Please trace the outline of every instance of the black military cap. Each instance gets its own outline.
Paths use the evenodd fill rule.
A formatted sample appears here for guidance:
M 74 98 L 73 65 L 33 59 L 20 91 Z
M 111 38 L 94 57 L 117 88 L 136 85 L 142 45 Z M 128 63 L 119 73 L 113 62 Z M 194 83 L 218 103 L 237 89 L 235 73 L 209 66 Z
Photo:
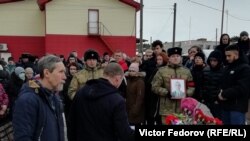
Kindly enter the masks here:
M 87 61 L 89 59 L 96 59 L 98 61 L 99 60 L 99 56 L 97 52 L 94 50 L 89 50 L 85 52 L 84 57 L 84 61 Z
M 181 57 L 182 53 L 182 48 L 178 47 L 172 47 L 174 48 L 170 48 L 167 50 L 168 56 L 170 56 L 174 54 L 179 54 Z

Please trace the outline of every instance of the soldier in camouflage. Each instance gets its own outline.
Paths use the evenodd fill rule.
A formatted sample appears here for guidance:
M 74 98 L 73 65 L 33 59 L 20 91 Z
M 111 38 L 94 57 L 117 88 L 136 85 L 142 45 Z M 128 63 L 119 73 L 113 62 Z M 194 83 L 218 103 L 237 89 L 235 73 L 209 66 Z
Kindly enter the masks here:
M 194 85 L 192 75 L 189 69 L 183 67 L 181 62 L 182 60 L 181 53 L 182 55 L 182 49 L 178 47 L 173 47 L 175 48 L 170 48 L 168 49 L 169 63 L 167 66 L 159 68 L 158 72 L 157 72 L 152 81 L 152 91 L 158 95 L 160 95 L 160 109 L 159 113 L 162 117 L 163 124 L 165 124 L 165 116 L 175 113 L 180 113 L 180 99 L 173 99 L 171 98 L 170 89 L 170 80 L 173 79 L 184 79 L 186 83 L 186 96 L 192 96 L 194 92 Z
M 102 67 L 98 67 L 97 62 L 99 60 L 99 56 L 97 52 L 93 50 L 89 50 L 85 52 L 84 56 L 84 60 L 86 63 L 86 68 L 75 74 L 72 79 L 68 90 L 68 95 L 72 101 L 76 93 L 80 88 L 84 86 L 87 81 L 93 79 L 97 79 L 103 76 L 103 69 L 100 68 Z

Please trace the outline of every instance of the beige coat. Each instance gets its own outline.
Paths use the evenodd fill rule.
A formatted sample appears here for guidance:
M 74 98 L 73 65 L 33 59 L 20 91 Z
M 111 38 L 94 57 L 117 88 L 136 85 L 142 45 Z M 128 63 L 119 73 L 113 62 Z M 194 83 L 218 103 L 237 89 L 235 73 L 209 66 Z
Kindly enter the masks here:
M 71 100 L 73 100 L 74 97 L 76 93 L 80 88 L 84 86 L 87 81 L 93 79 L 97 79 L 103 76 L 103 69 L 97 67 L 93 69 L 92 69 L 88 67 L 86 67 L 86 68 L 75 74 L 72 79 L 68 89 L 68 94 Z

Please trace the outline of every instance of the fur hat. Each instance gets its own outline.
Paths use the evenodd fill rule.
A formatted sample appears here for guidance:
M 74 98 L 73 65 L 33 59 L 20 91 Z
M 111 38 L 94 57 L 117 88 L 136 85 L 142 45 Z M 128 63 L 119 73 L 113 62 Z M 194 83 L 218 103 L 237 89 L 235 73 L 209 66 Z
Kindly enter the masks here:
M 129 71 L 132 71 L 139 72 L 139 64 L 137 63 L 131 63 L 129 67 Z
M 14 71 L 17 76 L 22 73 L 26 73 L 25 72 L 24 68 L 20 67 L 16 67 Z
M 174 54 L 179 54 L 181 57 L 182 53 L 182 48 L 178 47 L 172 47 L 174 48 L 169 48 L 167 51 L 167 53 L 169 57 Z
M 196 58 L 198 56 L 202 58 L 203 62 L 205 62 L 205 54 L 201 52 L 199 52 L 195 54 L 194 58 Z
M 87 61 L 89 59 L 96 59 L 98 61 L 99 60 L 99 56 L 97 52 L 95 50 L 91 50 L 91 49 L 87 51 L 86 51 L 84 55 L 84 61 Z
M 23 54 L 22 53 L 21 58 L 30 58 L 30 54 Z

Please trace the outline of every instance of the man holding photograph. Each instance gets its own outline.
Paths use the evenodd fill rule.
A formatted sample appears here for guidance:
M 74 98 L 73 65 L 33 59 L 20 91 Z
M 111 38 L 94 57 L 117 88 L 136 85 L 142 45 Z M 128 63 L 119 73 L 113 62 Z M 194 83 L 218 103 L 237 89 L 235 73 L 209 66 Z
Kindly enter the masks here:
M 183 84 L 186 85 L 186 89 L 185 89 L 187 96 L 192 96 L 192 95 L 194 91 L 194 87 L 193 78 L 191 73 L 190 70 L 182 66 L 182 56 L 181 58 L 182 53 L 182 49 L 178 47 L 173 47 L 175 48 L 169 48 L 167 52 L 169 57 L 169 63 L 167 66 L 159 68 L 158 72 L 157 72 L 152 81 L 152 91 L 158 95 L 160 96 L 160 108 L 159 113 L 162 117 L 162 121 L 165 122 L 165 116 L 175 113 L 179 113 L 181 112 L 180 107 L 180 100 L 178 99 L 172 99 L 171 94 L 171 79 L 183 79 L 186 83 Z

